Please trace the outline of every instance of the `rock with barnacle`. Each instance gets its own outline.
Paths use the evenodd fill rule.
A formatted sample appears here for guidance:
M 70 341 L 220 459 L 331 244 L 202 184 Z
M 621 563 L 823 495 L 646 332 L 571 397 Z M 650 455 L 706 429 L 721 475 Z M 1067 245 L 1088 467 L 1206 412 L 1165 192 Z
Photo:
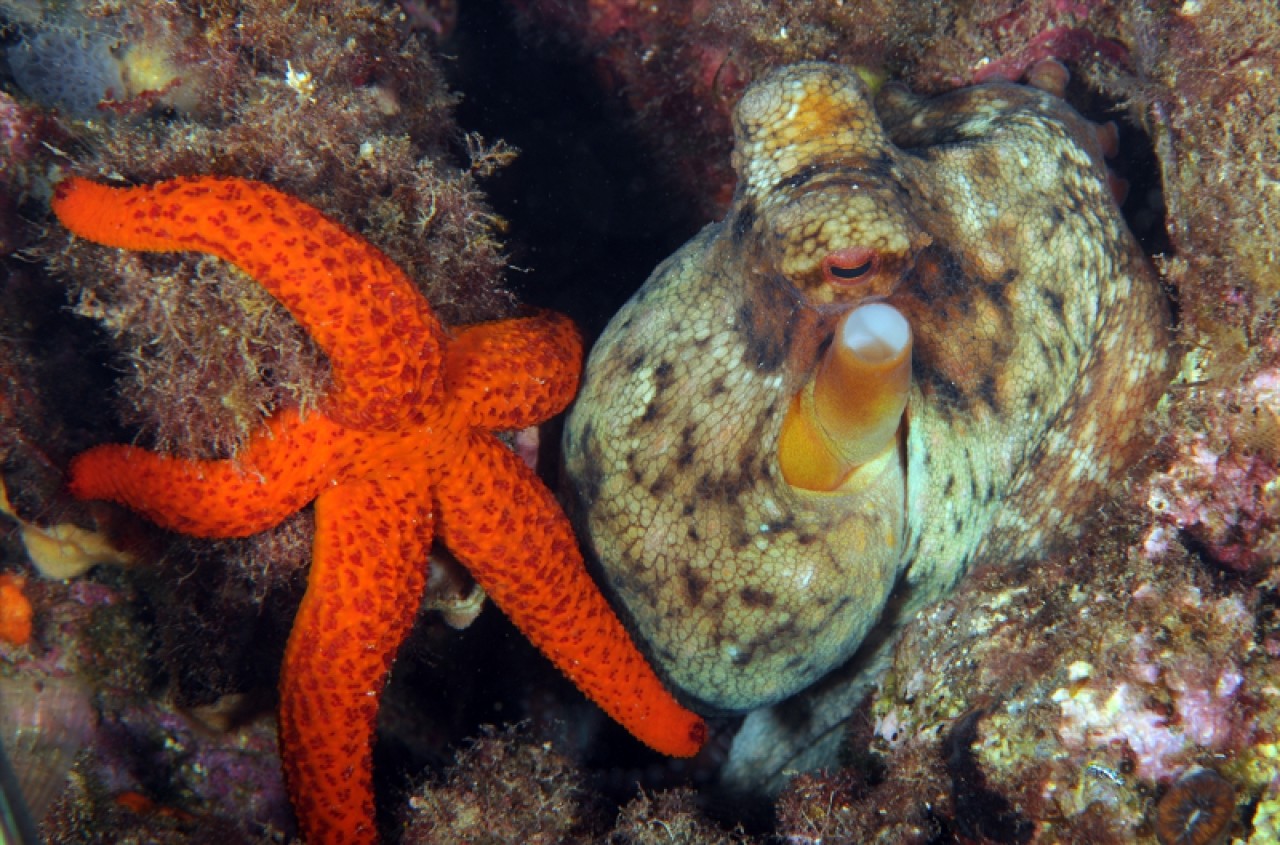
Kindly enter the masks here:
M 977 558 L 1023 559 L 1078 531 L 1086 512 L 1117 474 L 1143 450 L 1142 421 L 1167 382 L 1168 314 L 1153 275 L 1112 200 L 1095 128 L 1057 98 L 1032 88 L 993 83 L 926 100 L 893 85 L 874 95 L 853 71 L 807 63 L 778 71 L 749 88 L 735 114 L 737 190 L 731 211 L 664 263 L 612 322 L 592 354 L 586 381 L 566 430 L 565 448 L 582 530 L 610 587 L 662 672 L 687 700 L 709 711 L 750 712 L 790 697 L 846 663 L 880 622 L 889 627 L 949 590 Z M 739 785 L 765 782 L 783 769 L 829 762 L 849 701 L 873 674 L 865 663 L 849 667 L 850 683 L 827 682 L 808 697 L 807 719 L 749 718 L 733 752 Z M 867 660 L 882 660 L 886 638 L 876 638 Z

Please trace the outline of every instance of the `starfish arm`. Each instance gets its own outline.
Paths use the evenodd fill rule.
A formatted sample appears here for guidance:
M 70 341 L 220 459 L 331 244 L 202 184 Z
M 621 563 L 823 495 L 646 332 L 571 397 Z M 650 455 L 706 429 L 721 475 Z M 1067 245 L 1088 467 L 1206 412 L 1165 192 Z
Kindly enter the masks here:
M 211 254 L 233 263 L 260 283 L 298 319 L 331 359 L 334 385 L 327 409 L 351 427 L 390 428 L 413 415 L 416 404 L 431 393 L 440 367 L 443 330 L 427 303 L 403 272 L 375 247 L 305 203 L 261 183 L 232 178 L 195 177 L 130 188 L 115 188 L 74 177 L 58 184 L 52 208 L 68 230 L 102 245 L 145 251 L 193 251 Z
M 692 757 L 706 740 L 706 725 L 699 717 L 679 705 L 657 678 L 587 572 L 569 522 L 549 491 L 525 464 L 487 432 L 470 433 L 466 471 L 446 474 L 436 482 L 441 534 L 447 545 L 509 618 L 579 689 L 646 745 L 671 756 Z
M 581 372 L 582 339 L 572 321 L 567 316 L 547 311 L 540 311 L 532 316 L 473 325 L 459 331 L 447 347 L 444 378 L 447 393 L 462 407 L 467 407 L 467 422 L 486 430 L 513 430 L 540 423 L 562 411 L 573 398 Z
M 285 410 L 272 417 L 265 428 L 253 434 L 245 450 L 235 460 L 195 460 L 172 457 L 129 446 L 109 445 L 94 448 L 75 457 L 70 466 L 70 491 L 80 499 L 108 499 L 132 508 L 161 526 L 194 536 L 223 538 L 248 536 L 274 526 L 312 500 L 328 480 L 326 465 L 348 434 L 342 427 L 318 413 L 301 420 L 296 410 Z
M 432 534 L 432 516 L 426 478 L 389 467 L 375 479 L 349 482 L 324 492 L 316 502 L 316 539 L 307 588 L 287 645 L 281 683 L 280 732 L 288 789 L 307 845 L 376 843 L 372 783 L 372 744 L 380 697 L 396 652 L 411 628 L 425 589 L 426 557 Z

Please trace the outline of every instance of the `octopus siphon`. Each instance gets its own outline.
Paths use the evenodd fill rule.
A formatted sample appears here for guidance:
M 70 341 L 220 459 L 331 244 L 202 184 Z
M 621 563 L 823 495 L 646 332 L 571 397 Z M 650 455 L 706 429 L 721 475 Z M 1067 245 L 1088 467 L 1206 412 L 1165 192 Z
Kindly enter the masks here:
M 1079 532 L 1098 498 L 1149 445 L 1145 420 L 1168 384 L 1170 315 L 1153 269 L 1121 217 L 1110 187 L 1097 127 L 1045 90 L 1006 83 L 985 84 L 927 100 L 893 84 L 874 93 L 852 69 L 810 62 L 776 71 L 749 87 L 734 113 L 737 187 L 730 211 L 665 261 L 613 319 L 591 354 L 584 383 L 564 432 L 565 457 L 579 529 L 606 586 L 662 676 L 686 703 L 707 713 L 759 712 L 747 720 L 733 751 L 744 782 L 828 760 L 850 687 L 831 681 L 843 671 L 865 683 L 871 669 L 863 644 L 884 658 L 892 629 L 951 590 L 975 561 L 1030 559 Z M 810 688 L 811 703 L 799 728 L 764 709 Z

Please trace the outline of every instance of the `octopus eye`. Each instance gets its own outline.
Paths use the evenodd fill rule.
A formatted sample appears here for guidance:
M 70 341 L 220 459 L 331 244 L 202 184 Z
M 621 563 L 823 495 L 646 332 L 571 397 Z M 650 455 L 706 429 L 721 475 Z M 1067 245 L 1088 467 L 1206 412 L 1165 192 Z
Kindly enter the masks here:
M 831 252 L 822 260 L 822 269 L 824 280 L 829 283 L 842 286 L 856 284 L 872 275 L 878 266 L 878 253 L 873 249 L 865 247 L 849 247 Z

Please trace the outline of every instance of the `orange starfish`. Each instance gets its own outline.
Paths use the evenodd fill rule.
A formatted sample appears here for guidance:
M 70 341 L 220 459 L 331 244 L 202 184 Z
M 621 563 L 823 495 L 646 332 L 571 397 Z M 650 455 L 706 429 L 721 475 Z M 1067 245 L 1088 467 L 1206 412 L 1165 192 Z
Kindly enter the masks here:
M 204 177 L 121 190 L 74 178 L 58 186 L 53 209 L 70 231 L 101 244 L 137 250 L 205 252 L 229 260 L 257 280 L 305 326 L 332 360 L 334 387 L 318 413 L 278 412 L 233 461 L 183 460 L 121 445 L 100 446 L 77 457 L 71 468 L 71 489 L 78 497 L 110 499 L 128 505 L 164 527 L 203 537 L 243 537 L 271 527 L 315 499 L 316 534 L 308 585 L 287 646 L 281 680 L 280 731 L 288 788 L 304 834 L 310 844 L 375 842 L 370 747 L 379 700 L 392 661 L 415 616 L 425 585 L 427 552 L 435 530 L 503 611 L 583 692 L 643 742 L 671 756 L 692 756 L 705 740 L 706 726 L 663 688 L 588 575 L 570 525 L 549 490 L 492 432 L 535 425 L 561 411 L 571 399 L 580 373 L 582 340 L 567 317 L 549 313 L 446 331 L 403 272 L 374 247 L 308 205 L 258 182 Z

